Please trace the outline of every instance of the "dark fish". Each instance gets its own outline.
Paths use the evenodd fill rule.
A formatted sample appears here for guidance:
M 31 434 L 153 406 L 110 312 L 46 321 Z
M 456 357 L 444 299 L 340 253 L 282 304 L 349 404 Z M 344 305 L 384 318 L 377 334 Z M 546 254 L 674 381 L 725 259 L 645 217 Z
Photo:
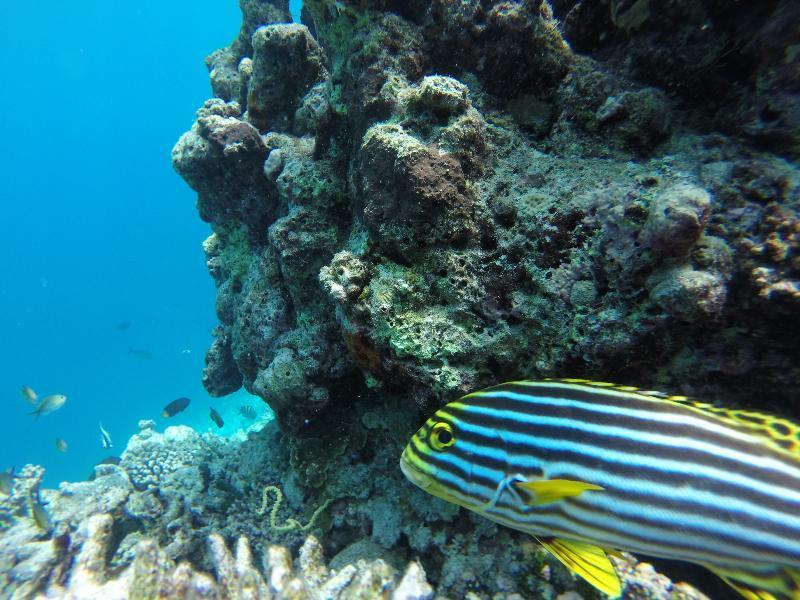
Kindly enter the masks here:
M 249 420 L 254 420 L 257 416 L 254 408 L 250 405 L 243 405 L 239 407 L 238 412 L 241 416 Z
M 172 417 L 186 409 L 190 403 L 190 399 L 185 397 L 181 397 L 167 404 L 164 408 L 162 413 L 162 417 L 167 418 Z
M 45 532 L 49 532 L 52 528 L 52 524 L 48 515 L 42 506 L 37 494 L 36 500 L 34 497 L 32 491 L 29 496 L 29 500 L 32 517 L 38 528 Z
M 115 331 L 124 331 L 129 329 L 132 324 L 132 322 L 128 321 L 120 321 L 115 327 Z
M 13 487 L 14 476 L 14 471 L 13 467 L 5 471 L 0 472 L 0 494 L 10 495 Z
M 222 428 L 224 426 L 224 422 L 222 418 L 218 412 L 211 406 L 209 415 L 212 420 L 216 424 L 218 428 Z
M 142 349 L 129 348 L 129 353 L 135 357 L 144 360 L 149 360 L 153 358 L 153 354 L 150 351 Z
M 55 442 L 56 448 L 59 452 L 66 452 L 68 448 L 68 444 L 62 439 L 61 438 L 57 438 Z

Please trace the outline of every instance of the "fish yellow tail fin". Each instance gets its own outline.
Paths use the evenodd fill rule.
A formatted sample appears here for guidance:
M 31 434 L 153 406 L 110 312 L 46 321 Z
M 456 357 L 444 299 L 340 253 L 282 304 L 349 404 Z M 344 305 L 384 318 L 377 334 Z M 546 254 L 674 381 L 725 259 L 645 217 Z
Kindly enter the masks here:
M 748 571 L 736 567 L 730 568 L 724 568 L 716 566 L 707 566 L 711 571 L 715 573 L 747 600 L 800 600 L 800 570 L 779 566 L 763 569 Z

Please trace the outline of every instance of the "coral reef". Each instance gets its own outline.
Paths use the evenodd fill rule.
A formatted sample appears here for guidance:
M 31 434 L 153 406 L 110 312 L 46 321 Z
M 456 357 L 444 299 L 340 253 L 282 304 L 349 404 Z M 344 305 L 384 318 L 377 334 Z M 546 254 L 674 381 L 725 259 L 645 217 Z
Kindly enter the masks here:
M 231 93 L 208 102 L 172 154 L 176 168 L 198 192 L 198 208 L 215 232 L 206 245 L 210 269 L 219 287 L 217 306 L 221 324 L 209 353 L 205 379 L 212 394 L 226 394 L 240 383 L 270 404 L 290 432 L 324 421 L 334 407 L 352 406 L 352 381 L 361 379 L 376 396 L 402 389 L 424 410 L 465 391 L 506 378 L 563 374 L 594 375 L 753 404 L 766 385 L 790 411 L 797 409 L 779 388 L 798 373 L 792 350 L 782 335 L 797 288 L 794 263 L 798 173 L 794 166 L 754 145 L 695 127 L 698 113 L 755 98 L 747 92 L 687 105 L 686 86 L 671 86 L 690 77 L 693 56 L 710 51 L 710 79 L 743 82 L 717 63 L 723 50 L 748 54 L 768 30 L 783 33 L 791 8 L 778 2 L 774 11 L 739 8 L 753 23 L 734 41 L 721 33 L 704 42 L 687 38 L 670 62 L 675 70 L 645 69 L 646 50 L 667 48 L 661 42 L 666 27 L 680 17 L 697 24 L 718 10 L 704 2 L 688 15 L 674 2 L 657 10 L 646 2 L 601 4 L 557 2 L 554 10 L 565 20 L 563 38 L 547 2 L 491 3 L 310 2 L 304 5 L 307 26 L 271 24 L 256 31 L 252 53 L 241 56 L 237 71 L 247 98 Z M 765 358 L 739 362 L 738 385 L 732 385 L 724 348 Z M 636 59 L 629 64 L 620 59 L 629 50 Z
M 143 539 L 132 549 L 133 561 L 118 573 L 111 573 L 106 560 L 114 539 L 114 520 L 109 514 L 97 513 L 81 523 L 67 551 L 76 553 L 64 582 L 52 576 L 48 582 L 17 588 L 11 580 L 2 588 L 16 597 L 32 597 L 37 591 L 47 597 L 57 597 L 72 600 L 104 598 L 109 600 L 171 598 L 240 598 L 290 600 L 387 597 L 392 600 L 422 600 L 434 597 L 419 563 L 410 563 L 402 575 L 379 559 L 371 562 L 361 561 L 338 570 L 331 570 L 325 565 L 321 546 L 315 538 L 308 537 L 299 552 L 297 571 L 293 566 L 291 556 L 285 547 L 272 546 L 264 556 L 263 571 L 255 565 L 251 549 L 246 537 L 238 538 L 233 555 L 220 535 L 211 534 L 206 541 L 214 575 L 196 570 L 187 562 L 175 563 L 151 540 Z
M 377 476 L 355 466 L 355 456 L 334 460 L 333 468 L 350 473 L 347 479 L 326 488 L 328 493 L 339 489 L 335 498 L 300 503 L 298 487 L 289 475 L 283 487 L 250 485 L 256 473 L 269 480 L 279 468 L 285 473 L 289 465 L 275 438 L 281 435 L 273 423 L 241 444 L 222 442 L 211 435 L 186 435 L 183 428 L 169 428 L 162 434 L 143 421 L 141 432 L 129 441 L 122 465 L 98 465 L 91 481 L 61 484 L 58 490 L 39 489 L 43 469 L 29 465 L 19 471 L 12 495 L 4 499 L 0 528 L 0 588 L 11 597 L 108 598 L 160 598 L 187 597 L 289 599 L 379 598 L 417 600 L 434 597 L 434 589 L 420 558 L 441 551 L 445 561 L 439 568 L 437 587 L 453 597 L 481 598 L 484 582 L 494 578 L 499 598 L 527 597 L 534 589 L 544 597 L 576 586 L 591 596 L 592 592 L 550 561 L 543 562 L 533 541 L 478 518 L 470 524 L 476 533 L 451 531 L 459 510 L 424 494 L 387 488 L 393 478 L 388 472 L 368 490 L 367 482 Z M 616 562 L 627 590 L 637 598 L 705 600 L 704 596 L 687 584 L 675 584 L 646 564 L 627 557 Z M 159 484 L 137 492 L 129 476 L 154 461 L 141 451 L 143 447 L 170 447 L 189 462 L 171 471 L 165 470 Z M 38 490 L 53 525 L 48 531 L 38 527 L 28 511 L 31 490 Z M 361 421 L 368 429 L 381 430 L 395 424 L 367 411 Z M 404 536 L 419 557 L 406 559 L 394 549 Z M 206 470 L 201 479 L 178 475 L 182 469 Z M 287 517 L 302 504 L 307 504 L 304 516 Z M 292 505 L 265 502 L 271 495 Z M 345 490 L 346 485 L 363 488 L 363 494 Z M 325 547 L 337 551 L 327 560 Z M 161 450 L 158 460 L 172 460 Z M 191 517 L 178 523 L 182 511 Z M 317 535 L 330 538 L 324 546 Z
M 326 554 L 384 556 L 388 562 L 420 558 L 438 593 L 492 595 L 568 589 L 542 576 L 543 558 L 516 537 L 406 489 L 395 460 L 415 423 L 458 394 L 507 379 L 566 375 L 613 380 L 798 415 L 800 408 L 790 390 L 800 368 L 792 332 L 800 326 L 798 248 L 799 188 L 796 66 L 800 57 L 790 30 L 797 8 L 784 0 L 755 5 L 667 2 L 479 1 L 306 0 L 301 24 L 264 23 L 247 46 L 242 37 L 209 58 L 214 93 L 173 152 L 174 167 L 198 193 L 198 210 L 214 231 L 204 246 L 217 289 L 218 326 L 203 378 L 211 394 L 224 395 L 241 385 L 273 407 L 288 451 L 273 480 L 257 479 L 306 504 L 304 524 L 314 508 L 331 499 L 329 511 L 318 518 Z M 244 1 L 245 22 L 254 9 Z
M 602 56 L 610 67 L 626 76 L 669 90 L 694 116 L 723 131 L 745 136 L 761 147 L 798 156 L 800 149 L 800 111 L 797 44 L 797 32 L 792 26 L 800 17 L 800 6 L 790 0 L 777 0 L 735 7 L 707 0 L 690 3 L 669 0 L 665 2 L 614 0 L 610 2 L 582 2 L 575 0 L 556 0 L 553 4 L 557 15 L 564 22 L 564 34 L 576 51 Z
M 795 331 L 800 327 L 800 141 L 795 3 L 784 0 L 757 3 L 538 0 L 500 1 L 305 0 L 302 24 L 291 24 L 284 1 L 242 0 L 243 24 L 234 42 L 207 58 L 213 94 L 173 149 L 172 164 L 197 194 L 198 213 L 214 231 L 202 246 L 217 290 L 215 329 L 202 380 L 210 394 L 221 397 L 243 387 L 270 405 L 278 420 L 238 443 L 173 427 L 160 434 L 145 422 L 117 466 L 98 467 L 96 479 L 41 493 L 54 522 L 51 533 L 33 527 L 24 495 L 39 486 L 35 469 L 0 506 L 11 563 L 1 570 L 27 590 L 116 589 L 140 580 L 154 594 L 177 588 L 203 594 L 354 597 L 371 593 L 482 598 L 594 596 L 524 536 L 466 513 L 408 486 L 396 466 L 400 451 L 422 418 L 458 394 L 509 379 L 548 376 L 595 377 L 800 416 L 793 385 L 800 377 Z M 695 589 L 669 581 L 648 566 L 618 562 L 629 597 L 700 598 Z M 64 556 L 85 556 L 81 566 L 70 567 Z

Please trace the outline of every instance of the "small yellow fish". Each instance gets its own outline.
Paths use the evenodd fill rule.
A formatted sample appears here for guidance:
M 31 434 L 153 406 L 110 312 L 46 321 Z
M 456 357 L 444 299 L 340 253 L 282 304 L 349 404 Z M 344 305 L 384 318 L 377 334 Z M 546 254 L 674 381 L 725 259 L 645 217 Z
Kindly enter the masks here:
M 33 412 L 28 413 L 34 415 L 38 419 L 40 416 L 49 414 L 61 408 L 67 402 L 67 396 L 60 394 L 55 394 L 53 395 L 49 395 L 41 399 Z
M 37 402 L 38 396 L 34 390 L 30 386 L 22 385 L 21 388 L 21 392 L 26 401 L 31 405 L 35 406 Z
M 63 439 L 59 438 L 57 438 L 55 444 L 58 451 L 63 453 L 67 451 L 68 447 L 68 445 Z
M 41 505 L 41 503 L 38 498 L 34 499 L 33 492 L 29 496 L 29 500 L 31 515 L 38 528 L 45 532 L 49 532 L 52 528 L 52 523 L 47 513 Z

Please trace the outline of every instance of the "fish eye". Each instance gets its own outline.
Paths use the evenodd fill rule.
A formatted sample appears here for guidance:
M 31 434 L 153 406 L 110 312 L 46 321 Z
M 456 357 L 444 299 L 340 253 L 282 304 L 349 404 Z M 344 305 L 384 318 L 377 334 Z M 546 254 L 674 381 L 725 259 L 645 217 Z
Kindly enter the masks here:
M 435 424 L 431 430 L 429 441 L 431 446 L 435 450 L 440 451 L 452 445 L 455 441 L 455 439 L 452 428 L 448 423 L 440 422 Z

